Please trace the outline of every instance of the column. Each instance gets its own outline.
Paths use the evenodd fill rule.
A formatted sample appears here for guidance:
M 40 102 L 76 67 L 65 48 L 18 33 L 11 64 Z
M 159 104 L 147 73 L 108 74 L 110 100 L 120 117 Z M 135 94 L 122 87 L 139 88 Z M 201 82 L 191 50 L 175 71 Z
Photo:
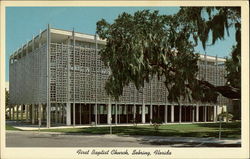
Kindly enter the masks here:
M 192 108 L 192 122 L 194 122 L 195 109 L 195 107 L 194 106 L 190 107 Z
M 11 106 L 12 105 L 9 105 L 9 120 L 13 120 L 12 119 Z
M 23 120 L 23 105 L 20 105 L 21 109 L 20 110 L 20 119 L 22 123 Z
M 47 103 L 46 101 L 47 105 L 46 104 L 47 108 L 47 128 L 49 128 L 51 123 L 50 124 L 51 120 L 51 109 L 50 94 L 50 40 L 51 42 L 50 35 L 50 25 L 48 25 L 47 30 L 46 44 L 47 44 L 46 50 L 47 54 Z
M 133 108 L 133 119 L 135 123 L 136 115 L 136 105 L 134 103 Z
M 97 97 L 97 93 L 98 95 L 97 88 L 98 83 L 97 80 L 98 80 L 97 73 L 97 66 L 98 68 L 97 59 L 98 53 L 97 48 L 98 50 L 97 46 L 98 47 L 97 41 L 97 37 L 96 33 L 94 37 L 95 43 L 95 71 L 96 69 L 95 74 L 95 125 L 97 125 L 97 100 L 98 102 Z
M 62 118 L 63 114 L 62 116 L 63 107 L 62 103 L 60 103 L 59 108 L 59 123 L 63 124 L 62 123 Z
M 165 105 L 165 108 L 164 119 L 165 125 L 167 123 L 168 111 L 168 105 Z
M 152 123 L 153 114 L 153 110 L 152 112 L 153 108 L 152 103 L 150 106 L 150 123 Z
M 214 122 L 217 122 L 217 107 L 218 106 L 214 105 Z
M 9 112 L 8 110 L 9 115 L 9 119 L 10 121 L 12 116 L 11 115 L 11 107 L 10 109 L 11 105 L 10 104 L 8 108 Z
M 69 102 L 67 103 L 66 104 L 66 125 L 69 125 L 67 126 L 71 125 L 71 106 Z
M 97 125 L 97 104 L 95 104 L 94 108 L 95 120 L 95 125 Z
M 145 121 L 145 104 L 143 102 L 142 109 L 142 122 L 144 125 Z
M 40 107 L 41 107 L 41 120 L 40 118 L 41 122 L 41 126 L 44 118 L 44 114 L 43 116 L 44 112 L 44 108 L 42 103 Z
M 196 122 L 199 122 L 199 105 L 197 103 L 196 108 Z
M 83 104 L 79 103 L 79 111 L 80 121 L 79 119 L 80 122 L 80 126 L 82 123 L 82 105 Z
M 109 102 L 107 106 L 108 106 L 108 112 L 107 119 L 107 123 L 110 124 L 112 123 L 111 108 L 111 104 L 110 99 L 109 97 Z
M 142 91 L 142 122 L 144 125 L 145 121 L 145 109 L 144 96 L 144 88 Z
M 174 120 L 174 105 L 171 105 L 171 121 L 173 124 Z
M 39 107 L 38 109 L 39 105 L 37 104 L 35 104 L 34 107 L 35 115 L 35 119 L 34 117 L 35 121 L 35 124 L 39 122 L 38 121 L 39 113 L 38 114 L 39 109 L 38 111 Z
M 35 122 L 35 105 L 33 104 L 31 105 L 32 113 L 32 124 L 36 123 Z
M 179 105 L 179 123 L 181 123 L 182 113 L 182 107 L 183 106 Z
M 226 105 L 226 120 L 227 124 L 229 120 L 228 117 L 228 105 Z
M 46 104 L 41 105 L 43 106 L 43 119 L 42 117 L 43 120 L 46 119 Z
M 28 105 L 25 105 L 25 118 L 27 123 L 28 121 L 28 116 L 29 118 L 28 113 Z
M 14 108 L 15 106 L 13 104 L 12 109 L 12 120 L 15 120 L 15 109 Z
M 117 101 L 115 104 L 115 123 L 117 126 Z
M 205 120 L 203 121 L 207 122 L 207 106 L 204 106 L 205 111 L 204 112 L 204 116 Z
M 93 124 L 90 122 L 92 121 L 91 117 L 92 113 L 91 115 L 92 109 L 92 108 L 91 104 L 88 104 L 89 109 L 88 107 L 89 111 L 89 124 Z
M 120 125 L 120 121 L 121 109 L 121 104 L 118 104 L 118 108 L 117 106 L 118 110 L 118 122 Z
M 42 122 L 42 105 L 40 103 L 38 106 L 38 125 L 40 126 Z
M 32 106 L 33 105 L 29 104 L 29 121 L 31 124 L 32 120 Z
M 19 111 L 18 108 L 19 110 L 19 105 L 16 105 L 16 119 L 18 122 L 19 118 Z
M 73 126 L 75 126 L 75 113 L 76 115 L 75 108 L 75 102 L 73 102 Z
M 59 104 L 55 103 L 55 124 L 59 123 L 58 122 L 58 105 Z

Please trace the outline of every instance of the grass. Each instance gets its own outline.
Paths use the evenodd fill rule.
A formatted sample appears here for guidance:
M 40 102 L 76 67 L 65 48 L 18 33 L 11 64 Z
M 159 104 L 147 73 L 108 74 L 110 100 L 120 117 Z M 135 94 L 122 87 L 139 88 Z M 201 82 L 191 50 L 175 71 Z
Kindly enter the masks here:
M 141 135 L 164 136 L 185 137 L 218 137 L 219 131 L 219 123 L 201 123 L 197 124 L 182 124 L 162 125 L 160 126 L 158 131 L 155 131 L 154 127 L 149 125 L 145 126 L 113 126 L 112 128 L 112 132 L 113 134 L 122 135 Z M 111 127 L 91 127 L 87 128 L 76 128 L 54 129 L 44 129 L 40 131 L 53 132 L 76 133 L 97 134 L 109 134 L 110 128 Z M 239 122 L 235 122 L 231 123 L 222 123 L 222 138 L 241 138 L 241 123 Z
M 20 131 L 21 130 L 10 125 L 7 125 L 6 123 L 6 130 L 16 130 Z

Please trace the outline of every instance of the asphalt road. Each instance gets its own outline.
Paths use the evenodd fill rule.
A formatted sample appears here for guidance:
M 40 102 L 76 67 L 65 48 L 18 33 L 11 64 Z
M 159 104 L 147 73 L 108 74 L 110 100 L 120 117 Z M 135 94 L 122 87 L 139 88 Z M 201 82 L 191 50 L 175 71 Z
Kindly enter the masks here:
M 6 147 L 220 147 L 225 145 L 208 144 L 196 143 L 175 142 L 167 141 L 163 141 L 156 137 L 140 136 L 128 136 L 106 135 L 93 135 L 79 134 L 75 135 L 69 134 L 62 134 L 41 132 L 41 133 L 37 132 L 25 131 L 6 131 Z M 226 147 L 237 147 L 240 145 L 228 145 Z

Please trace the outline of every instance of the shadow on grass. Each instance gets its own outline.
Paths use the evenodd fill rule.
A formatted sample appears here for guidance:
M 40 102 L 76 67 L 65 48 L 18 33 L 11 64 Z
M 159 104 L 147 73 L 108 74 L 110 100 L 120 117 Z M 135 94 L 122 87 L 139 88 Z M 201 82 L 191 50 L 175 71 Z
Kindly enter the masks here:
M 147 126 L 137 126 L 125 127 L 115 126 L 117 127 L 112 127 L 112 134 L 121 135 L 119 136 L 126 135 L 135 135 L 152 136 L 156 136 L 177 137 L 213 137 L 217 138 L 219 135 L 219 129 L 203 129 L 185 130 L 187 131 L 173 129 L 164 127 L 165 128 L 161 128 L 157 131 L 155 131 L 153 127 Z M 72 131 L 70 130 L 65 131 L 64 130 L 60 130 L 58 131 L 63 131 L 68 134 L 76 133 L 87 134 L 110 134 L 110 128 L 108 127 L 91 127 L 89 128 L 79 128 L 75 130 L 73 129 Z M 240 138 L 241 134 L 241 132 L 239 128 L 223 128 L 222 130 L 221 137 L 224 138 Z M 209 126 L 205 124 L 205 127 L 209 127 Z M 201 128 L 202 126 L 204 126 L 199 124 Z
M 240 129 L 241 127 L 241 122 L 232 122 L 228 123 L 222 122 L 221 124 L 222 128 L 237 129 L 237 128 Z M 202 127 L 219 128 L 220 124 L 221 123 L 201 123 L 197 124 L 194 124 Z
M 133 126 L 112 126 L 112 134 L 121 135 L 135 135 L 150 136 L 183 137 L 213 137 L 217 138 L 219 135 L 219 123 L 198 123 L 196 124 L 181 124 L 165 125 L 161 125 L 158 131 L 155 130 L 153 126 L 147 125 L 141 126 L 143 125 Z M 94 135 L 103 134 L 110 134 L 110 127 L 90 127 L 86 128 L 77 128 L 55 129 L 45 129 L 40 131 L 57 132 L 62 132 L 66 134 L 75 134 L 73 133 L 80 134 L 90 134 Z M 221 136 L 223 138 L 237 138 L 237 139 L 241 138 L 241 123 L 239 122 L 235 122 L 233 123 L 222 123 Z

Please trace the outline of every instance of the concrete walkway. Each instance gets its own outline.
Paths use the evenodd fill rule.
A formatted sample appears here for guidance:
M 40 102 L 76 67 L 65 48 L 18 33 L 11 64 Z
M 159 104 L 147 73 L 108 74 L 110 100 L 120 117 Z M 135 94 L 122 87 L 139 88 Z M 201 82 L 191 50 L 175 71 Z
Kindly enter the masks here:
M 49 128 L 45 127 L 44 125 L 40 127 L 37 125 L 33 125 L 25 123 L 18 121 L 6 121 L 6 124 L 10 125 L 21 130 L 27 130 L 32 131 L 30 130 L 49 129 L 57 129 L 74 128 L 81 128 L 98 127 L 108 127 L 111 126 L 106 124 L 90 125 L 81 125 L 69 126 L 61 125 L 53 126 Z M 181 124 L 194 124 L 191 122 L 186 122 L 184 123 L 165 123 L 162 125 L 166 125 Z M 112 124 L 113 128 L 115 126 L 134 126 L 134 124 L 116 124 L 118 125 Z M 150 123 L 142 124 L 141 123 L 136 125 L 140 126 L 147 125 L 151 125 Z M 203 122 L 194 122 L 197 123 L 205 123 Z M 215 123 L 213 122 L 205 122 L 208 123 Z

